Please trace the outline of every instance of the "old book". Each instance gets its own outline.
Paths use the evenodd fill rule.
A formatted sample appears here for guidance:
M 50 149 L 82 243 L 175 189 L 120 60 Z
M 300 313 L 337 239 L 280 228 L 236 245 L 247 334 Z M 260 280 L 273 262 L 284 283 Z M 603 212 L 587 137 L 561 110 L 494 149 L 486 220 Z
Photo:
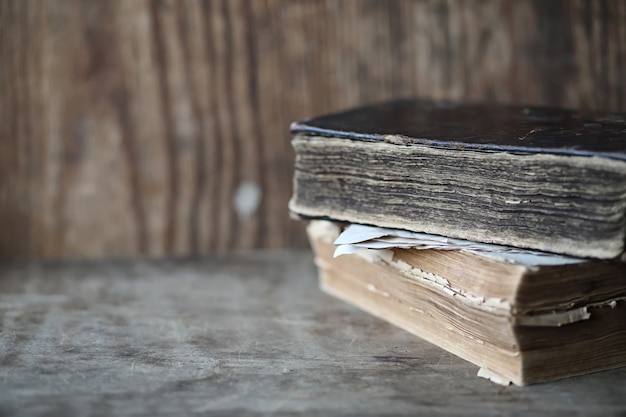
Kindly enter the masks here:
M 334 245 L 340 231 L 338 224 L 325 221 L 314 221 L 309 224 L 307 231 L 316 256 L 321 288 L 326 292 L 419 336 L 481 367 L 480 374 L 499 382 L 523 385 L 567 377 L 626 365 L 626 263 L 617 261 L 589 260 L 539 265 L 504 259 L 498 255 L 465 250 L 401 249 L 366 250 L 355 254 L 333 257 Z
M 621 114 L 585 114 L 565 110 L 495 105 L 438 103 L 418 100 L 405 100 L 355 109 L 294 123 L 292 127 L 295 153 L 294 193 L 289 205 L 292 214 L 305 218 L 322 218 L 430 233 L 475 241 L 529 248 L 583 257 L 612 258 L 623 254 L 626 234 L 626 117 Z

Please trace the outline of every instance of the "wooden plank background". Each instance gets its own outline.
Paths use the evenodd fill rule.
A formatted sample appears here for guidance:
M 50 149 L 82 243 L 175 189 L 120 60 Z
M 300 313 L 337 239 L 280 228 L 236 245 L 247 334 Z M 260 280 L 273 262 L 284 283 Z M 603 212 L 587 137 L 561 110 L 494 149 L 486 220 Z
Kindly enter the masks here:
M 187 256 L 261 248 L 306 247 L 302 224 L 289 220 L 286 205 L 291 193 L 292 153 L 288 128 L 291 121 L 353 105 L 401 96 L 483 100 L 626 111 L 626 1 L 432 1 L 140 0 L 0 0 L 0 259 L 159 256 Z

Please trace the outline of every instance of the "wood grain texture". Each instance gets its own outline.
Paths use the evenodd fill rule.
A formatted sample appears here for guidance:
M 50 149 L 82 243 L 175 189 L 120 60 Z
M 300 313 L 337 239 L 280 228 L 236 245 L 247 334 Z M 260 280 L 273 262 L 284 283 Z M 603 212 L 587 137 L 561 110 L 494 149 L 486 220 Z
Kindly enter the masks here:
M 317 288 L 316 270 L 310 252 L 277 252 L 189 261 L 146 261 L 26 263 L 0 266 L 0 416 L 172 416 L 191 415 L 214 416 L 488 416 L 624 416 L 626 409 L 624 394 L 625 368 L 526 387 L 503 387 L 476 376 L 477 367 L 387 323 L 323 294 Z
M 589 109 L 626 111 L 626 3 L 619 1 L 359 1 L 215 0 L 199 1 L 145 0 L 49 0 L 0 0 L 0 259 L 81 257 L 182 256 L 259 248 L 306 247 L 303 225 L 289 220 L 286 205 L 290 195 L 293 159 L 288 128 L 291 121 L 363 103 L 405 96 L 556 105 Z M 259 206 L 249 194 L 249 207 L 236 211 L 237 190 L 260 189 Z

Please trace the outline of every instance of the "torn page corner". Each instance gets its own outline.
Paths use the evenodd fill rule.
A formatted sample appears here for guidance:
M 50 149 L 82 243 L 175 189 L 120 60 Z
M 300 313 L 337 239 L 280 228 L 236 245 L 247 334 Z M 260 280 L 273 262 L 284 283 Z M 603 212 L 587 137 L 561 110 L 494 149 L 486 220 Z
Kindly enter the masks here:
M 516 324 L 521 326 L 536 327 L 559 327 L 580 321 L 589 319 L 591 315 L 586 306 L 561 312 L 554 312 L 529 316 L 521 316 L 516 319 Z
M 503 386 L 508 386 L 512 384 L 511 380 L 485 367 L 481 367 L 478 371 L 477 376 L 490 380 L 490 381 Z

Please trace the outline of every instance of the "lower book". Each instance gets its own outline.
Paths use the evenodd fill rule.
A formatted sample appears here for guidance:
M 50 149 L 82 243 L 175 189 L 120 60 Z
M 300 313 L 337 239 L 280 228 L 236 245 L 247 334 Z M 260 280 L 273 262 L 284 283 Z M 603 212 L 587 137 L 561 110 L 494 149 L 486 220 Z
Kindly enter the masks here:
M 334 257 L 335 247 L 333 243 L 341 233 L 341 225 L 326 221 L 312 221 L 307 230 L 314 252 L 322 290 L 418 336 L 480 367 L 479 375 L 503 384 L 525 385 L 610 369 L 626 365 L 626 263 L 619 261 L 587 261 L 558 265 L 536 265 L 520 263 L 466 250 L 367 249 L 360 252 Z

